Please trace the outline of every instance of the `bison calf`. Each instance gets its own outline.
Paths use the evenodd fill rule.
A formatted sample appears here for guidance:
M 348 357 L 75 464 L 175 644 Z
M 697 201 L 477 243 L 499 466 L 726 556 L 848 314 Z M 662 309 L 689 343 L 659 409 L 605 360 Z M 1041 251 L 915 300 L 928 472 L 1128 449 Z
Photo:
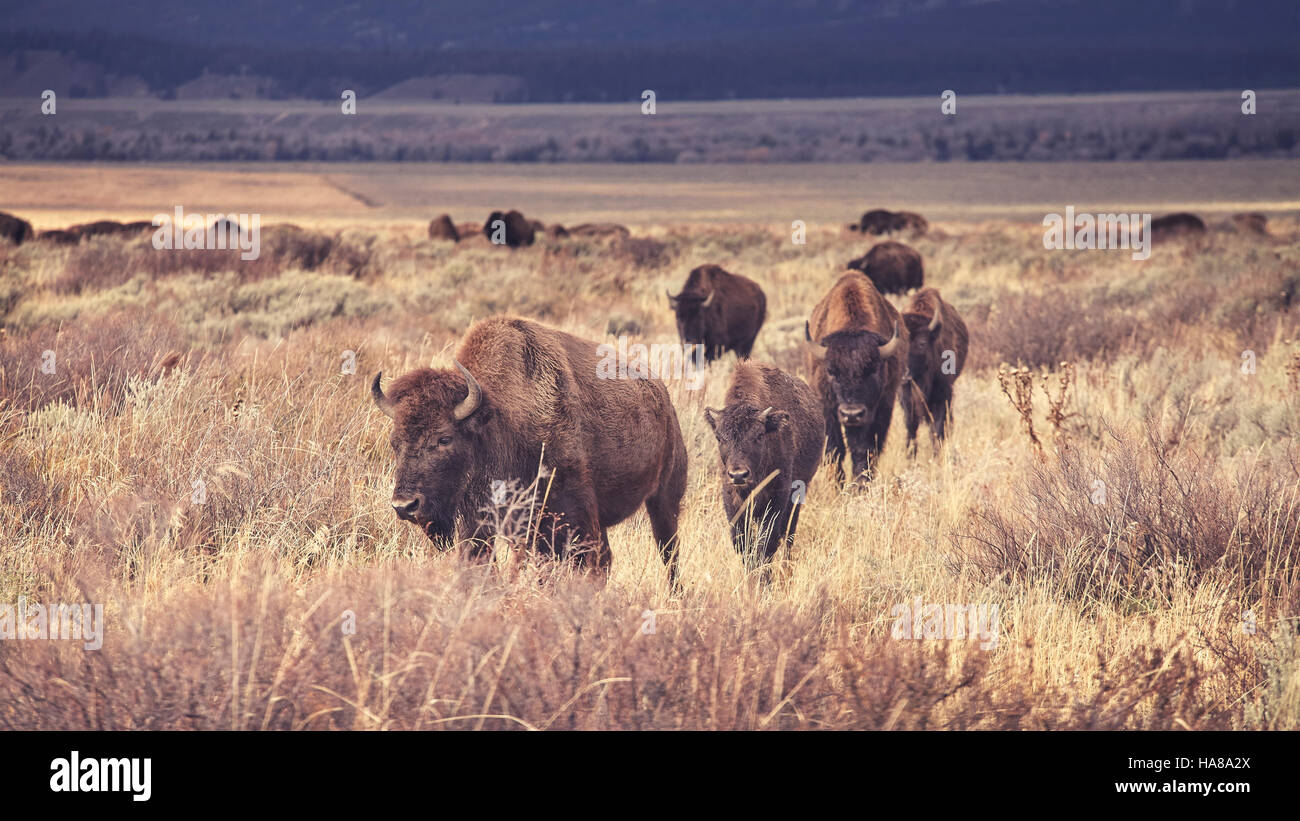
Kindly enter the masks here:
M 703 345 L 707 363 L 720 358 L 725 350 L 735 351 L 741 359 L 749 356 L 766 314 L 766 297 L 761 287 L 749 278 L 729 273 L 717 265 L 703 265 L 692 270 L 678 295 L 667 294 L 670 307 L 674 310 L 682 345 Z
M 774 367 L 742 362 L 737 365 L 721 411 L 705 408 L 705 417 L 716 436 L 719 448 L 722 496 L 736 550 L 744 554 L 747 544 L 753 542 L 759 561 L 770 561 L 782 543 L 792 544 L 805 491 L 820 463 L 823 440 L 820 405 L 817 395 L 806 383 Z M 762 485 L 772 471 L 778 471 L 774 479 Z
M 807 366 L 822 404 L 828 453 L 834 461 L 838 480 L 844 482 L 843 461 L 847 445 L 856 481 L 871 479 L 875 461 L 884 445 L 908 355 L 906 328 L 900 329 L 900 315 L 863 273 L 845 273 L 819 302 L 805 326 Z
M 459 522 L 475 544 L 473 552 L 480 555 L 489 532 L 482 515 L 491 502 L 493 483 L 515 481 L 526 487 L 543 474 L 528 521 L 537 525 L 537 547 L 544 553 L 564 557 L 577 556 L 590 567 L 607 569 L 611 559 L 606 529 L 622 521 L 644 504 L 670 578 L 674 579 L 677 523 L 686 480 L 687 457 L 676 414 L 663 383 L 649 379 L 597 379 L 597 344 L 522 318 L 492 317 L 471 326 L 454 357 L 455 369 L 420 369 L 401 376 L 384 393 L 378 373 L 371 386 L 374 401 L 394 422 L 391 444 L 396 454 L 396 481 L 391 505 L 399 518 L 416 523 L 432 540 L 451 539 Z
M 866 275 L 880 292 L 888 294 L 903 294 L 910 290 L 922 287 L 924 278 L 922 257 L 915 249 L 895 241 L 887 241 L 876 244 L 866 254 L 847 263 L 846 268 L 860 271 Z
M 956 310 L 942 299 L 938 290 L 928 287 L 916 294 L 907 310 L 902 315 L 909 337 L 908 372 L 904 378 L 900 399 L 907 428 L 909 454 L 915 454 L 916 431 L 923 417 L 929 420 L 931 431 L 936 441 L 942 441 L 952 417 L 951 405 L 955 380 L 963 370 L 969 347 L 967 328 Z

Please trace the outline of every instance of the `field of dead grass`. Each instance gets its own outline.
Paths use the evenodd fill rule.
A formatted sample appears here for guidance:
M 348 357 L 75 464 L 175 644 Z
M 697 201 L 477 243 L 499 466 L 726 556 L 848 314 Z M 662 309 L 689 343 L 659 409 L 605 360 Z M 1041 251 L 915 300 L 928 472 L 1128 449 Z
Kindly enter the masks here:
M 289 247 L 245 264 L 222 252 L 155 252 L 147 242 L 101 238 L 79 247 L 0 246 L 0 602 L 102 602 L 108 626 L 101 651 L 62 641 L 0 641 L 0 728 L 691 728 L 1300 728 L 1300 308 L 1300 223 L 1275 218 L 1270 241 L 1215 231 L 1201 243 L 1161 246 L 1143 263 L 1122 252 L 1044 251 L 1036 224 L 947 222 L 917 242 L 928 276 L 971 326 L 972 355 L 956 389 L 955 422 L 947 447 L 906 458 L 898 413 L 877 480 L 864 492 L 841 491 L 825 467 L 811 485 L 795 548 L 765 586 L 732 549 L 716 484 L 716 446 L 701 411 L 720 406 L 734 358 L 715 365 L 699 392 L 670 384 L 692 462 L 680 533 L 683 590 L 670 592 L 643 513 L 610 531 L 615 563 L 606 583 L 507 551 L 489 569 L 439 551 L 391 513 L 389 422 L 368 400 L 369 376 L 448 362 L 451 350 L 471 320 L 508 311 L 599 340 L 624 331 L 654 343 L 677 339 L 664 296 L 695 265 L 711 261 L 762 283 L 770 313 L 753 355 L 801 374 L 801 321 L 864 241 L 838 228 L 811 226 L 806 246 L 766 224 L 634 224 L 640 242 L 548 241 L 518 252 L 416 239 L 417 230 L 345 229 L 309 271 Z M 978 639 L 894 639 L 896 604 L 996 604 L 997 646 Z M 55 351 L 56 373 L 40 372 L 45 350 Z

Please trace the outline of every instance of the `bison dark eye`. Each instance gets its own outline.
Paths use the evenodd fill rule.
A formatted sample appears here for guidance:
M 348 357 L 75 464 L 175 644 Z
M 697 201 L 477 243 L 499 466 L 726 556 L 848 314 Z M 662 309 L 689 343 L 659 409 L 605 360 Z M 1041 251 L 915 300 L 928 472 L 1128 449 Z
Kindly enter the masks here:
M 451 444 L 453 438 L 449 436 L 443 436 L 438 439 L 438 444 L 443 446 Z

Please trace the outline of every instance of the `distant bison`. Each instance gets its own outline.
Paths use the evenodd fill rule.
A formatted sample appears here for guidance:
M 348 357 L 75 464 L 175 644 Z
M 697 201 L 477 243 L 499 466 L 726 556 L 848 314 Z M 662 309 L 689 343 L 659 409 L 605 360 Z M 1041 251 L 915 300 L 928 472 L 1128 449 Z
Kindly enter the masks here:
M 102 236 L 113 236 L 123 234 L 126 229 L 122 223 L 111 220 L 98 221 L 71 226 L 68 231 L 76 234 L 83 238 Z
M 894 231 L 910 231 L 913 236 L 920 236 L 928 232 L 929 227 L 927 221 L 921 216 L 913 212 L 899 211 L 894 216 Z
M 705 408 L 705 418 L 717 437 L 720 459 L 721 494 L 731 527 L 734 547 L 742 553 L 753 538 L 760 561 L 771 560 L 783 542 L 792 543 L 803 497 L 820 464 L 824 435 L 820 403 L 815 391 L 803 381 L 771 366 L 742 362 L 737 365 L 721 411 Z M 754 495 L 757 487 L 775 470 L 777 476 Z M 752 494 L 749 511 L 736 516 Z
M 123 224 L 122 228 L 120 233 L 126 236 L 140 236 L 146 234 L 151 234 L 157 230 L 157 226 L 151 221 L 135 221 Z
M 570 233 L 565 227 L 559 224 L 550 224 L 544 230 L 544 235 L 551 239 L 560 239 L 569 237 Z
M 535 240 L 535 230 L 532 223 L 519 212 L 513 210 L 508 212 L 492 211 L 482 229 L 482 233 L 494 244 L 515 248 L 533 245 Z
M 724 351 L 733 350 L 742 358 L 748 357 L 766 314 L 766 297 L 761 287 L 749 278 L 729 273 L 717 265 L 703 265 L 692 270 L 678 295 L 667 294 L 670 306 L 675 312 L 681 342 L 685 345 L 703 344 L 706 361 L 710 362 L 721 357 Z
M 78 234 L 69 231 L 56 229 L 41 231 L 36 237 L 36 241 L 50 244 L 65 245 L 74 245 L 79 243 L 81 238 Z
M 1267 217 L 1259 213 L 1241 213 L 1231 216 L 1231 223 L 1235 229 L 1241 232 L 1259 235 L 1268 235 Z
M 928 222 L 916 213 L 903 211 L 899 212 L 893 212 L 883 209 L 874 209 L 863 214 L 858 223 L 849 225 L 850 230 L 876 235 L 882 235 L 900 231 L 909 230 L 916 236 L 922 235 L 928 231 Z
M 1175 213 L 1152 220 L 1150 234 L 1152 241 L 1159 241 L 1177 238 L 1204 235 L 1206 231 L 1205 222 L 1195 215 L 1188 213 Z
M 284 223 L 271 225 L 260 230 L 261 248 L 287 266 L 295 266 L 305 271 L 315 270 L 323 264 L 335 247 L 336 241 L 333 236 L 306 230 L 296 225 Z
M 6 239 L 15 245 L 20 245 L 24 242 L 33 239 L 35 234 L 31 224 L 25 220 L 4 212 L 0 212 L 0 239 Z
M 871 479 L 876 458 L 884 445 L 908 355 L 908 339 L 897 310 L 885 299 L 866 276 L 856 271 L 843 274 L 816 306 L 805 328 L 808 370 L 821 399 L 827 439 L 827 452 L 834 459 L 838 481 L 844 481 L 843 460 L 847 443 L 855 480 Z
M 460 236 L 455 225 L 448 214 L 443 214 L 430 222 L 428 226 L 428 235 L 429 239 L 446 240 L 457 242 L 460 240 Z
M 864 273 L 883 294 L 903 294 L 910 290 L 922 287 L 924 278 L 922 257 L 915 249 L 896 241 L 886 241 L 874 245 L 866 255 L 847 262 L 846 267 Z
M 908 333 L 908 372 L 905 377 L 900 398 L 907 429 L 909 452 L 914 454 L 916 433 L 920 421 L 928 420 L 936 442 L 945 439 L 947 425 L 952 419 L 951 405 L 954 383 L 963 370 L 969 347 L 967 328 L 956 310 L 942 299 L 938 290 L 927 287 L 916 294 L 902 317 Z
M 585 223 L 567 229 L 570 236 L 577 237 L 604 238 L 621 237 L 629 237 L 631 232 L 624 226 L 612 223 Z
M 630 517 L 643 503 L 670 578 L 675 578 L 676 532 L 687 472 L 687 456 L 677 417 L 665 386 L 657 379 L 598 379 L 598 344 L 525 319 L 495 316 L 471 326 L 454 357 L 455 369 L 419 369 L 397 378 L 384 393 L 377 373 L 371 386 L 374 403 L 395 422 L 391 441 L 397 458 L 392 506 L 398 517 L 416 524 L 433 540 L 450 539 L 458 523 L 477 545 L 490 535 L 482 515 L 493 502 L 493 483 L 517 481 L 527 488 L 542 472 L 541 487 L 529 520 L 536 525 L 539 550 L 557 556 L 577 556 L 590 567 L 608 569 L 611 557 L 606 529 Z

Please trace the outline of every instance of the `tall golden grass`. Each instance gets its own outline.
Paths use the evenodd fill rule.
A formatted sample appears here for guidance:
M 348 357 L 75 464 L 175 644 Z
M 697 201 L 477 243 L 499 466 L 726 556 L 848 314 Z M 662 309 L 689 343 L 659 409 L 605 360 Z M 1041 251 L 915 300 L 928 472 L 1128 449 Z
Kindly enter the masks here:
M 716 448 L 701 409 L 720 405 L 734 359 L 713 366 L 701 391 L 670 383 L 691 461 L 680 531 L 682 590 L 670 591 L 643 513 L 610 531 L 615 563 L 606 581 L 508 549 L 488 567 L 439 551 L 391 513 L 389 423 L 369 402 L 368 377 L 448 361 L 469 322 L 499 312 L 521 313 L 599 341 L 616 332 L 665 343 L 677 336 L 663 295 L 695 265 L 711 261 L 761 282 L 770 313 L 754 355 L 800 374 L 802 320 L 864 239 L 837 229 L 811 229 L 806 246 L 764 226 L 641 225 L 638 242 L 555 241 L 517 252 L 412 239 L 416 231 L 342 231 L 324 264 L 304 271 L 285 247 L 254 263 L 106 238 L 78 247 L 0 247 L 0 602 L 102 602 L 108 627 L 101 651 L 64 641 L 0 641 L 0 728 L 412 729 L 599 728 L 1265 728 L 1300 728 L 1300 497 L 1297 287 L 1300 280 L 1300 225 L 1276 219 L 1271 240 L 1214 232 L 1202 242 L 1160 246 L 1146 263 L 1119 252 L 1045 252 L 1035 225 L 942 223 L 915 244 L 926 258 L 927 277 L 968 320 L 972 356 L 956 387 L 955 420 L 947 445 L 907 458 L 900 428 L 892 433 L 876 480 L 863 492 L 841 491 L 825 467 L 811 484 L 794 549 L 765 581 L 733 551 L 716 481 Z M 982 649 L 979 639 L 894 639 L 895 605 L 915 603 L 997 605 L 998 646 Z M 1019 402 L 1007 401 L 1004 362 L 1030 376 Z M 40 372 L 43 351 L 55 351 L 56 373 Z

